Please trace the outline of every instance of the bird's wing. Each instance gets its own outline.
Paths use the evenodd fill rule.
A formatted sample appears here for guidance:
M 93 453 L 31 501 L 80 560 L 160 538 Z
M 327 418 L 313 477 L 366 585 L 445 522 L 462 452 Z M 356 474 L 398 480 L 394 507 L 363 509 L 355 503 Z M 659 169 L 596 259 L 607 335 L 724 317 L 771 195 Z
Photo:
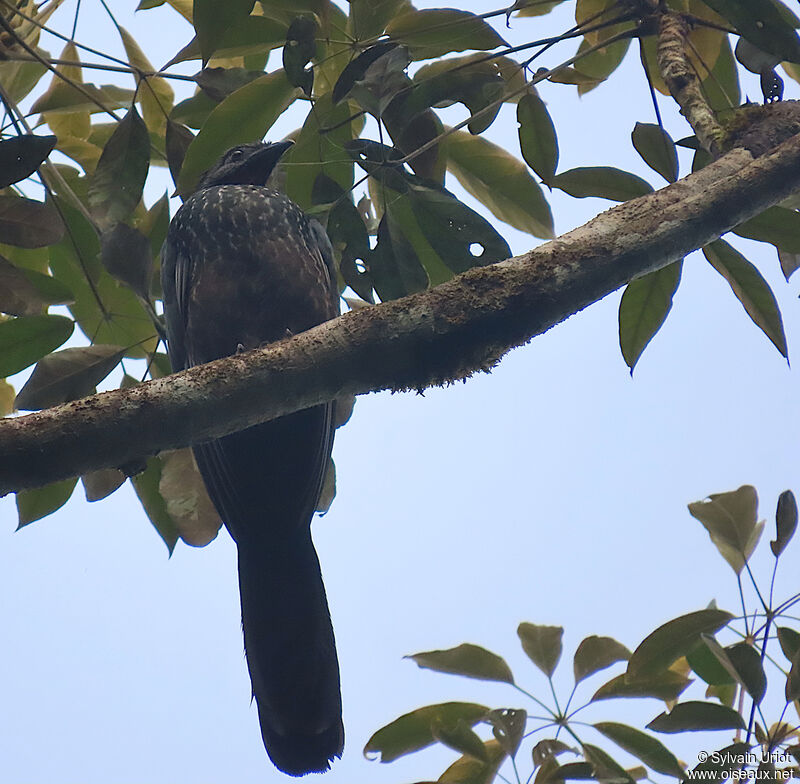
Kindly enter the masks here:
M 174 371 L 185 369 L 190 366 L 186 346 L 186 316 L 192 266 L 189 256 L 169 233 L 162 251 L 162 280 L 164 311 L 168 340 L 169 357 Z

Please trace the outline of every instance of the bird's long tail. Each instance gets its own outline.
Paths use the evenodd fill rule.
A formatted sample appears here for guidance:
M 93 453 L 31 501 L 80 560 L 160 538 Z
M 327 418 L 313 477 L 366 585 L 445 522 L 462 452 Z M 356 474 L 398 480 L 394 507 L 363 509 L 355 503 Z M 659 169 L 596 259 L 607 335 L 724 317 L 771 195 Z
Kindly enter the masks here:
M 239 544 L 239 577 L 245 650 L 264 743 L 271 760 L 282 772 L 297 776 L 312 772 L 325 772 L 334 758 L 342 756 L 344 737 L 341 712 L 339 671 L 332 625 L 318 559 L 309 532 L 306 528 L 278 542 L 254 541 Z

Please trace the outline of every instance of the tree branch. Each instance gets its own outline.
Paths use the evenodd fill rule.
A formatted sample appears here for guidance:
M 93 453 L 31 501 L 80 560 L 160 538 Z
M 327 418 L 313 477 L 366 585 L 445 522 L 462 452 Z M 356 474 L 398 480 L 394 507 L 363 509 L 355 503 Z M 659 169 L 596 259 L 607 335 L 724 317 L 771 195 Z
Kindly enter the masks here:
M 126 390 L 111 391 L 29 415 L 0 421 L 0 495 L 102 468 L 130 465 L 150 454 L 216 437 L 344 395 L 383 390 L 421 389 L 466 378 L 478 371 L 489 371 L 503 355 L 633 279 L 675 261 L 800 189 L 800 136 L 795 136 L 759 158 L 739 147 L 690 176 L 659 191 L 616 206 L 582 226 L 523 255 L 490 266 L 473 269 L 433 289 L 376 306 L 362 308 L 295 337 Z

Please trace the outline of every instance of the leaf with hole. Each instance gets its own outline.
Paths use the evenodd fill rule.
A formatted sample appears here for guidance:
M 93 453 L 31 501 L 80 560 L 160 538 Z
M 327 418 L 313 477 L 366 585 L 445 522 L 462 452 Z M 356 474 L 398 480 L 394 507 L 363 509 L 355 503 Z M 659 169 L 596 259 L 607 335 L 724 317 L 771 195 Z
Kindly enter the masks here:
M 525 710 L 504 708 L 506 709 L 495 709 L 488 712 L 484 720 L 487 723 L 491 724 L 494 737 L 501 745 L 506 754 L 511 757 L 515 757 L 525 733 L 527 714 Z
M 317 23 L 313 17 L 307 16 L 297 16 L 289 26 L 283 50 L 283 67 L 288 81 L 292 86 L 301 88 L 307 96 L 311 95 L 314 78 L 313 66 L 307 67 L 311 61 L 317 57 L 317 45 L 316 38 L 319 33 Z
M 408 194 L 414 215 L 425 238 L 450 270 L 457 274 L 476 266 L 482 266 L 504 260 L 512 256 L 508 244 L 488 221 L 453 196 L 449 191 L 413 185 Z
M 779 9 L 780 5 L 769 0 L 751 0 L 747 3 L 743 3 L 738 0 L 703 0 L 706 4 L 732 24 L 742 36 L 759 48 L 784 60 L 792 62 L 800 62 L 800 40 L 792 25 Z

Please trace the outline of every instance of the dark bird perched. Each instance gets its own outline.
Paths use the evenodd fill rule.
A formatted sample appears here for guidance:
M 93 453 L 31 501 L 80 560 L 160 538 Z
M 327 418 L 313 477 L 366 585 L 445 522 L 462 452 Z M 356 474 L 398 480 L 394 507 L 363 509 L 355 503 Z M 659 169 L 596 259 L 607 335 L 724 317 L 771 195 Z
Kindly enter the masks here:
M 320 495 L 333 441 L 333 403 L 310 408 L 194 447 L 195 457 L 211 498 L 238 547 L 239 579 L 245 650 L 265 748 L 276 767 L 292 776 L 328 770 L 331 761 L 342 754 L 344 740 L 338 665 L 334 638 L 319 562 L 310 536 L 310 523 Z M 201 179 L 199 185 L 173 218 L 164 247 L 162 273 L 165 313 L 171 363 L 177 371 L 281 339 L 339 315 L 331 246 L 322 228 L 282 194 L 265 187 L 266 179 L 291 142 L 246 144 L 232 148 Z

